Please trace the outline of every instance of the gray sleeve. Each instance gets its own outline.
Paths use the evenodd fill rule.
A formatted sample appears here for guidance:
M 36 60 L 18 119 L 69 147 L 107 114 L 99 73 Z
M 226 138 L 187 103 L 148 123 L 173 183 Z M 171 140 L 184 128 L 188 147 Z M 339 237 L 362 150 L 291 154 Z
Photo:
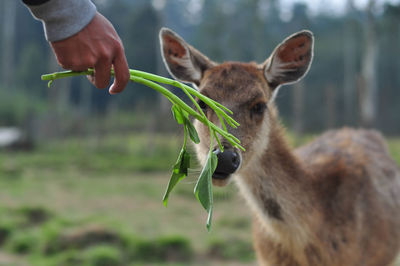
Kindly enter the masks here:
M 89 0 L 51 0 L 41 5 L 28 5 L 28 7 L 35 18 L 43 22 L 46 38 L 50 42 L 62 40 L 67 38 L 77 33 L 90 23 L 96 13 L 96 6 Z

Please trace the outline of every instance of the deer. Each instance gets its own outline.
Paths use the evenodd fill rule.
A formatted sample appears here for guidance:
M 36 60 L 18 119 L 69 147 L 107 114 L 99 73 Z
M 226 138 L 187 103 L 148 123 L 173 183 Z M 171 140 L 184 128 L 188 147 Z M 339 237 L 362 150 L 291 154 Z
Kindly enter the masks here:
M 295 33 L 283 40 L 263 63 L 224 62 L 216 63 L 189 44 L 176 33 L 167 28 L 162 28 L 159 35 L 163 60 L 171 76 L 177 80 L 192 84 L 202 94 L 221 103 L 233 111 L 233 118 L 241 124 L 238 128 L 229 128 L 229 132 L 238 137 L 246 151 L 240 151 L 222 138 L 223 152 L 216 143 L 214 151 L 219 161 L 212 177 L 213 186 L 226 186 L 232 179 L 250 208 L 253 224 L 253 244 L 259 265 L 308 266 L 316 265 L 345 266 L 373 266 L 394 265 L 400 244 L 400 168 L 389 154 L 388 147 L 381 133 L 373 129 L 345 128 L 327 131 L 304 146 L 292 150 L 285 136 L 285 130 L 279 119 L 275 99 L 282 85 L 294 83 L 306 76 L 313 59 L 314 37 L 312 32 L 305 30 Z M 204 165 L 210 145 L 210 134 L 207 127 L 195 120 L 195 127 L 200 137 L 200 143 L 195 149 L 199 162 Z M 205 103 L 197 99 L 199 105 L 210 121 L 219 124 L 218 117 Z

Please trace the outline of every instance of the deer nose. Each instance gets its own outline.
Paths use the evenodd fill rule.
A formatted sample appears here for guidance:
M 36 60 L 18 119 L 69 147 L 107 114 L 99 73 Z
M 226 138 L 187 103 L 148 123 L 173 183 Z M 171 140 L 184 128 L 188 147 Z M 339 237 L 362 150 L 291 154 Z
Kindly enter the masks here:
M 223 153 L 219 148 L 215 148 L 213 152 L 217 155 L 218 161 L 218 163 L 215 171 L 213 175 L 213 178 L 220 179 L 224 179 L 228 178 L 230 174 L 234 173 L 239 167 L 241 162 L 240 155 L 235 151 L 231 149 L 224 149 Z

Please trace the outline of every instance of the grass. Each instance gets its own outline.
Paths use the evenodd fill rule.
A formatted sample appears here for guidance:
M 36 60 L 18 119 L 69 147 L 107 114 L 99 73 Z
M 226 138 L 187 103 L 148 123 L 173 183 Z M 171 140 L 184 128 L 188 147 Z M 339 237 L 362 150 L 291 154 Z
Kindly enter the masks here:
M 206 214 L 192 195 L 199 169 L 192 169 L 192 173 L 181 183 L 171 195 L 168 209 L 163 206 L 162 197 L 169 178 L 168 172 L 175 160 L 181 144 L 181 136 L 155 134 L 151 136 L 141 135 L 116 135 L 93 139 L 69 139 L 58 142 L 48 142 L 29 153 L 0 151 L 0 227 L 0 265 L 86 265 L 131 265 L 135 266 L 144 265 L 219 265 L 256 265 L 252 248 L 251 225 L 251 214 L 234 187 L 214 188 L 215 202 L 212 233 L 207 233 L 205 226 Z M 388 139 L 390 150 L 394 158 L 400 163 L 400 139 Z M 305 140 L 292 140 L 292 143 L 301 143 Z
M 163 171 L 170 168 L 173 160 L 177 157 L 181 139 L 174 137 L 166 137 L 155 134 L 151 136 L 144 135 L 126 136 L 118 136 L 78 139 L 70 139 L 62 141 L 51 142 L 39 147 L 34 153 L 21 153 L 15 152 L 10 157 L 8 153 L 0 153 L 0 161 L 2 164 L 0 175 L 12 176 L 19 175 L 21 171 L 26 171 L 31 168 L 35 168 L 47 170 L 63 170 L 67 168 L 73 168 L 77 169 L 81 172 L 94 172 L 98 174 L 108 174 L 115 171 L 121 172 L 138 171 Z
M 193 169 L 189 177 L 178 185 L 176 193 L 172 193 L 168 209 L 163 206 L 162 197 L 169 179 L 169 170 L 175 161 L 181 145 L 181 136 L 154 135 L 151 142 L 147 135 L 124 135 L 106 137 L 96 140 L 74 139 L 46 143 L 30 153 L 0 151 L 0 185 L 2 189 L 0 196 L 0 237 L 1 251 L 22 265 L 205 265 L 254 265 L 254 256 L 251 249 L 250 214 L 233 186 L 222 189 L 215 189 L 215 201 L 214 226 L 211 233 L 207 233 L 205 226 L 207 215 L 193 196 L 193 190 L 199 169 Z M 248 247 L 245 251 L 246 255 L 234 253 L 221 255 L 212 251 L 216 246 L 215 241 L 219 242 L 219 247 L 225 245 L 237 250 L 244 246 Z M 225 236 L 234 236 L 236 242 L 230 244 L 231 239 Z
M 400 138 L 389 138 L 388 140 L 388 144 L 390 152 L 394 160 L 400 165 Z

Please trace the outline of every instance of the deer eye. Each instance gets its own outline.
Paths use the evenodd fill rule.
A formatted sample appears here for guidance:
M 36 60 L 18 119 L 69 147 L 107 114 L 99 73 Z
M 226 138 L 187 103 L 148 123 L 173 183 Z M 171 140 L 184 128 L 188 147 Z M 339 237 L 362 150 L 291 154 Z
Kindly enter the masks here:
M 258 103 L 254 105 L 251 109 L 251 113 L 255 115 L 262 115 L 266 109 L 267 107 L 266 103 Z
M 199 99 L 197 102 L 201 109 L 204 111 L 207 109 L 207 106 L 205 102 Z

